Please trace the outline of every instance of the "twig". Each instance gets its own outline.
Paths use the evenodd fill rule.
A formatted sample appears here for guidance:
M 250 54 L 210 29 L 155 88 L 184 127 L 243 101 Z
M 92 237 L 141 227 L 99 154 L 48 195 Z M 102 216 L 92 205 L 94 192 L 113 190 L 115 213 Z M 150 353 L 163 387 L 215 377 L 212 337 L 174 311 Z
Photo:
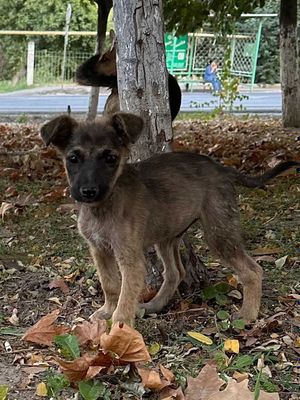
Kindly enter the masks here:
M 32 153 L 40 152 L 40 149 L 35 148 L 33 149 L 32 149 L 24 151 L 15 151 L 11 152 L 3 150 L 0 150 L 0 156 L 19 156 L 26 155 Z

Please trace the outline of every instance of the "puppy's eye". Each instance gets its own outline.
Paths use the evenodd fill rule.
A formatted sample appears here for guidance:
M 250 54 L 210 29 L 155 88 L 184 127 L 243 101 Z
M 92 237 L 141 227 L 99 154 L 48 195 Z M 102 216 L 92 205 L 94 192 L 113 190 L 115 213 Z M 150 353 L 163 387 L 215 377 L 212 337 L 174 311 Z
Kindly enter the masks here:
M 109 153 L 108 154 L 104 154 L 105 162 L 108 164 L 112 165 L 116 164 L 117 160 L 117 156 L 113 154 Z
M 68 161 L 74 164 L 78 163 L 80 160 L 79 156 L 76 154 L 72 154 L 68 157 Z

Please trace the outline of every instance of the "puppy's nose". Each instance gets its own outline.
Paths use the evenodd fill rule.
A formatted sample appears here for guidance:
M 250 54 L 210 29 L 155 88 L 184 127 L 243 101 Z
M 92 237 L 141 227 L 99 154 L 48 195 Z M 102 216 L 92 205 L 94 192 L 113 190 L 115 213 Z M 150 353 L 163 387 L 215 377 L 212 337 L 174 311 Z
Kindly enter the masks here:
M 98 192 L 97 188 L 93 187 L 81 187 L 80 190 L 80 194 L 85 198 L 91 200 L 95 198 L 97 196 Z

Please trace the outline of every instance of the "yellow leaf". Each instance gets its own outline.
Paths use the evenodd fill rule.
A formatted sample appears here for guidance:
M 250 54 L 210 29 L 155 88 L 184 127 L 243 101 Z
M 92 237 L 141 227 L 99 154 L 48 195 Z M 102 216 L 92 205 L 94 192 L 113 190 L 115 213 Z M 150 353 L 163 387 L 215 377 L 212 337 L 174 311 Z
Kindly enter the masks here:
M 187 332 L 187 335 L 200 342 L 207 345 L 212 345 L 213 343 L 213 342 L 209 337 L 198 332 L 190 331 L 191 332 Z
M 148 351 L 151 356 L 155 356 L 161 349 L 161 345 L 159 343 L 155 342 L 153 343 L 148 347 Z
M 237 288 L 238 284 L 238 282 L 237 278 L 233 275 L 232 275 L 227 278 L 229 285 L 235 288 Z
M 0 400 L 5 400 L 7 399 L 7 395 L 9 390 L 9 387 L 6 385 L 0 385 Z
M 296 348 L 299 348 L 300 346 L 300 337 L 297 337 L 295 340 L 294 344 Z
M 232 352 L 238 354 L 239 352 L 239 341 L 234 339 L 227 339 L 224 344 L 224 349 L 225 351 Z
M 47 397 L 47 393 L 48 395 L 46 384 L 43 382 L 42 382 L 38 384 L 36 390 L 36 395 L 40 397 Z

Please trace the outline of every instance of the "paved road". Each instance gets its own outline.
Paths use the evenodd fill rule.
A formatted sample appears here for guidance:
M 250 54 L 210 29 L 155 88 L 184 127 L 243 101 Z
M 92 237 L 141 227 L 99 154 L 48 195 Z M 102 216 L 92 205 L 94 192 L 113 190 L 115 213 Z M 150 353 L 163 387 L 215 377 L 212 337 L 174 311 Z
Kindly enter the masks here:
M 25 113 L 29 114 L 52 113 L 58 113 L 65 112 L 69 104 L 73 113 L 82 113 L 86 112 L 88 105 L 88 94 L 64 94 L 27 94 L 15 92 L 16 93 L 0 94 L 0 114 L 20 114 Z M 257 91 L 252 93 L 245 93 L 250 97 L 242 101 L 244 112 L 255 113 L 281 113 L 281 93 L 278 91 Z M 214 102 L 218 99 L 208 92 L 189 92 L 183 94 L 181 110 L 185 112 L 198 111 L 209 111 L 216 107 Z M 106 101 L 107 95 L 101 94 L 98 110 L 101 112 Z M 236 106 L 242 103 L 238 102 L 237 101 Z

